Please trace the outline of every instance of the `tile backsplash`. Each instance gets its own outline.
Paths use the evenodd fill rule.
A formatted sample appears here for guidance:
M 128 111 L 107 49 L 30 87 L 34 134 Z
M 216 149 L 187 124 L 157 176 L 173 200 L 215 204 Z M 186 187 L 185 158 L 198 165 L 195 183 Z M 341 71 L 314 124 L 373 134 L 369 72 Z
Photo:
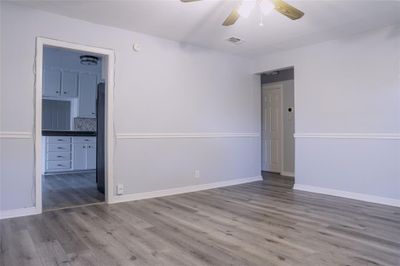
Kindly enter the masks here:
M 74 119 L 74 129 L 77 131 L 96 131 L 96 118 L 83 118 L 77 117 L 75 118 Z

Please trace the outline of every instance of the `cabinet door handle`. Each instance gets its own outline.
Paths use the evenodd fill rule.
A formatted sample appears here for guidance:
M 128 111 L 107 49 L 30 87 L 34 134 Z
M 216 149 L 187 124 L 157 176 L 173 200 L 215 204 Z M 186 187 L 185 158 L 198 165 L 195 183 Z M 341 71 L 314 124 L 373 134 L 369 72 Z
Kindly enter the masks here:
M 67 94 L 67 92 L 65 91 L 62 93 Z
M 64 166 L 61 164 L 57 164 L 57 166 Z
M 63 141 L 63 139 L 58 139 L 58 141 Z
M 61 147 L 56 147 L 59 149 L 64 149 Z
M 57 156 L 57 158 L 62 158 L 62 156 Z

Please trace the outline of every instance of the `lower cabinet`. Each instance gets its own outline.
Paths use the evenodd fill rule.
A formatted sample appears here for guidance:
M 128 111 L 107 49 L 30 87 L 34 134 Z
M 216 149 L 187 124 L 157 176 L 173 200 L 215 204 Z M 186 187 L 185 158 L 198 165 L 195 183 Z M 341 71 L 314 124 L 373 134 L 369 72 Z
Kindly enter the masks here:
M 96 169 L 96 145 L 90 145 L 90 143 L 87 147 L 87 169 Z
M 85 170 L 86 168 L 86 164 L 87 158 L 86 160 L 87 155 L 86 148 L 86 144 L 79 143 L 75 143 L 74 145 L 73 143 L 73 169 L 76 170 Z
M 73 169 L 76 170 L 86 170 L 95 169 L 96 167 L 96 143 L 94 142 L 92 143 L 74 143 L 73 146 Z
M 57 172 L 68 171 L 72 170 L 71 167 L 71 137 L 61 137 L 54 136 L 50 137 L 46 137 L 45 146 L 46 144 L 45 153 L 45 172 Z
M 46 137 L 45 162 L 45 173 L 55 172 L 74 171 L 83 170 L 92 170 L 96 169 L 96 137 Z

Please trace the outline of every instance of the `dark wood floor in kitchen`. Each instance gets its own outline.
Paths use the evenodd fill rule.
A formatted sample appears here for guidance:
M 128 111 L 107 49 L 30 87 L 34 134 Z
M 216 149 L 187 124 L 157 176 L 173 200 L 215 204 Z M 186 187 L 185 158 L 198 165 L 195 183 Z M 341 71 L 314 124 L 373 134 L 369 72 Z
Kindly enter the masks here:
M 96 173 L 92 171 L 93 172 L 82 172 L 58 174 L 47 175 L 43 176 L 43 195 L 42 199 L 43 203 L 43 209 L 46 210 L 56 209 L 74 206 L 104 202 L 104 195 L 97 190 L 96 179 Z
M 258 182 L 173 196 L 109 205 L 97 205 L 46 212 L 41 215 L 4 220 L 0 221 L 1 234 L 0 265 L 187 265 L 400 265 L 400 208 L 386 206 L 293 190 L 278 180 L 279 176 L 274 176 Z

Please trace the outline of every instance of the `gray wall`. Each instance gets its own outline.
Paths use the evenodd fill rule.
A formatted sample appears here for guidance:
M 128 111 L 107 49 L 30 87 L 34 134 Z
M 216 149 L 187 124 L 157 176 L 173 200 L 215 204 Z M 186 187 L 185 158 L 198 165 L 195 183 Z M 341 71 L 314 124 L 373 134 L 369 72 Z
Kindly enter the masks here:
M 283 88 L 283 104 L 282 108 L 283 114 L 283 121 L 282 125 L 283 129 L 283 148 L 282 146 L 283 154 L 283 171 L 291 173 L 295 173 L 295 150 L 294 131 L 295 123 L 294 92 L 294 80 L 286 80 L 279 82 L 267 82 L 262 85 L 277 84 L 282 84 Z M 290 113 L 287 108 L 292 108 L 292 112 Z M 287 76 L 283 77 L 281 76 L 282 79 L 286 79 Z M 263 93 L 265 92 L 263 89 Z
M 295 187 L 339 195 L 350 196 L 361 194 L 360 198 L 374 200 L 383 197 L 386 203 L 391 202 L 400 206 L 400 79 L 399 71 L 400 53 L 400 25 L 396 25 L 361 33 L 322 43 L 258 57 L 255 61 L 254 74 L 294 65 L 295 72 L 296 134 L 296 182 Z
M 260 176 L 260 107 L 259 76 L 251 74 L 252 61 L 217 51 L 179 43 L 143 34 L 95 24 L 1 2 L 1 63 L 0 132 L 11 133 L 1 135 L 0 168 L 0 210 L 10 210 L 33 206 L 35 190 L 34 177 L 34 137 L 32 133 L 34 122 L 34 76 L 32 68 L 35 57 L 35 37 L 41 36 L 94 46 L 110 48 L 115 51 L 116 58 L 115 71 L 114 103 L 114 184 L 124 184 L 125 195 L 233 180 L 243 178 Z M 124 138 L 120 135 L 155 134 L 166 135 L 171 133 L 188 134 L 185 138 Z M 133 52 L 132 41 L 140 43 L 142 48 L 140 52 Z M 14 133 L 23 133 L 26 139 L 14 138 Z M 194 177 L 194 169 L 199 169 L 201 173 L 200 179 Z M 209 135 L 201 138 L 190 137 L 192 133 Z M 211 133 L 223 133 L 221 137 L 212 137 Z

